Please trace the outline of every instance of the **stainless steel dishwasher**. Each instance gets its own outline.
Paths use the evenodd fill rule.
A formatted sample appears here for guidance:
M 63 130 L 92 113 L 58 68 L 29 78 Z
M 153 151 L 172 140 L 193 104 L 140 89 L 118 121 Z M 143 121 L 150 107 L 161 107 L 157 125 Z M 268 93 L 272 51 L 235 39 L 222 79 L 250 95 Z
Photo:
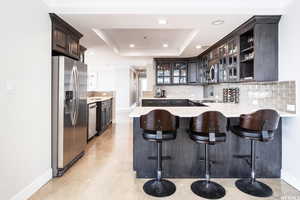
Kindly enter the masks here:
M 96 115 L 97 105 L 96 103 L 93 103 L 89 104 L 89 113 L 88 120 L 89 118 L 88 123 L 88 140 L 92 138 L 93 136 L 97 134 L 96 125 Z

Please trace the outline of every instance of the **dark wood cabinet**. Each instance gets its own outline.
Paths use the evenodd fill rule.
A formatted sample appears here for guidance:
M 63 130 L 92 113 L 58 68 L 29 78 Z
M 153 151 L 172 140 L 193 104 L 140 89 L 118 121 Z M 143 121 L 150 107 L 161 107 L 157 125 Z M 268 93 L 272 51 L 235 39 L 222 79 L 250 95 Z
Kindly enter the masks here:
M 61 53 L 67 54 L 68 50 L 68 36 L 66 31 L 64 27 L 59 25 L 60 24 L 53 24 L 52 45 L 52 47 L 54 51 L 63 52 Z
M 83 47 L 85 46 L 80 45 L 80 59 L 79 57 L 80 62 L 85 63 L 85 55 L 87 48 Z
M 233 82 L 256 81 L 260 82 L 265 81 L 278 81 L 278 24 L 281 16 L 254 16 L 246 22 L 196 57 L 192 58 L 155 58 L 155 63 L 159 63 L 155 66 L 162 62 L 167 63 L 172 67 L 172 74 L 169 85 L 188 84 L 200 84 L 202 85 L 209 84 Z M 187 63 L 187 75 L 185 82 L 180 82 L 181 76 L 178 72 L 178 68 L 175 63 Z M 157 75 L 157 85 L 166 85 L 164 81 Z M 193 60 L 197 57 L 197 61 Z
M 161 58 L 157 58 L 156 60 L 155 58 L 156 67 L 155 65 L 156 75 L 156 84 L 159 85 L 186 85 L 188 82 L 188 64 L 187 60 L 183 59 L 178 59 L 166 58 L 168 59 Z
M 79 43 L 80 39 L 83 35 L 62 19 L 54 13 L 50 13 L 50 15 L 52 23 L 52 50 L 54 55 L 64 55 L 79 60 L 80 56 L 80 45 Z
M 100 133 L 101 133 L 106 130 L 108 126 L 112 123 L 112 99 L 107 100 L 103 101 L 97 103 L 97 132 Z
M 172 84 L 177 85 L 183 85 L 187 84 L 187 79 L 188 73 L 187 62 L 183 61 L 175 61 L 177 62 L 173 63 L 172 76 Z
M 157 85 L 168 85 L 172 84 L 172 68 L 173 64 L 170 62 L 158 62 L 156 68 L 156 81 Z
M 189 62 L 188 67 L 188 83 L 193 84 L 199 83 L 198 82 L 198 63 L 196 62 Z
M 203 162 L 204 145 L 200 145 L 192 141 L 189 136 L 190 118 L 179 118 L 179 126 L 177 130 L 177 139 L 164 143 L 163 150 L 164 154 L 172 158 L 164 163 L 164 177 L 169 178 L 194 178 L 205 177 L 205 166 Z M 214 163 L 211 172 L 211 177 L 216 178 L 244 178 L 250 176 L 249 158 L 251 145 L 249 141 L 237 136 L 229 130 L 226 134 L 226 142 L 221 144 L 211 146 L 209 150 L 210 156 Z M 282 134 L 281 121 L 280 121 L 273 140 L 267 143 L 258 142 L 256 145 L 257 165 L 257 178 L 281 178 L 282 158 Z M 155 145 L 147 141 L 143 137 L 143 129 L 140 128 L 140 117 L 133 118 L 133 168 L 136 173 L 136 178 L 150 178 L 155 177 L 155 173 L 156 163 L 147 156 L 151 155 L 156 155 L 157 150 Z M 231 125 L 235 125 L 239 124 L 239 118 L 227 118 Z
M 74 57 L 79 59 L 80 51 L 79 39 L 73 36 L 74 35 L 69 35 L 68 38 L 68 43 L 69 47 L 68 52 L 71 57 Z

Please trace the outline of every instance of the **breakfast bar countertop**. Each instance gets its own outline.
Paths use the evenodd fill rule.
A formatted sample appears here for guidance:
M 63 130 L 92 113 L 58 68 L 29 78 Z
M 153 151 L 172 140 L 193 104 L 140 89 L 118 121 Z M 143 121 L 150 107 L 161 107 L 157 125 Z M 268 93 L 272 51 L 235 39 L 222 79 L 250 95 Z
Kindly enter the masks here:
M 206 107 L 135 107 L 129 115 L 132 118 L 139 117 L 155 109 L 161 109 L 169 111 L 172 114 L 183 118 L 187 117 L 194 117 L 199 115 L 207 111 L 218 111 L 222 113 L 225 117 L 238 117 L 242 114 L 246 114 L 254 112 L 260 109 L 273 109 L 275 108 L 265 107 L 259 107 L 255 106 L 238 104 L 224 103 L 206 103 L 204 104 L 208 106 Z M 283 117 L 292 117 L 296 116 L 296 114 L 285 112 L 279 111 L 277 110 L 280 116 Z

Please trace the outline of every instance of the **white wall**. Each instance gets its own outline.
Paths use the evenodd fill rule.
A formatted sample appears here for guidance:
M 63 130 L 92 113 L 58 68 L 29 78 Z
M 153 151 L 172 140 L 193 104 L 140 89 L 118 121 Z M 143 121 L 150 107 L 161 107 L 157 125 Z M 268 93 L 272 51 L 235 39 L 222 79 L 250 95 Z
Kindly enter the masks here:
M 114 53 L 111 49 L 106 46 L 97 46 L 93 47 L 88 47 L 88 51 L 86 55 L 86 62 L 88 66 L 88 72 L 97 72 L 98 78 L 96 90 L 99 91 L 116 91 L 116 110 L 119 111 L 129 110 L 131 105 L 130 104 L 130 67 L 135 66 L 148 66 L 152 64 L 152 58 L 138 57 L 121 57 Z
M 153 91 L 154 88 L 156 84 L 155 79 L 155 70 L 153 62 L 152 64 L 147 66 L 146 70 L 147 76 L 147 89 L 145 90 L 149 91 Z
M 139 88 L 138 74 L 134 69 L 130 69 L 129 71 L 130 75 L 130 79 L 129 82 L 130 80 L 129 89 L 129 106 L 131 107 L 136 105 L 138 98 L 139 90 L 138 92 Z
M 300 18 L 300 0 L 295 0 L 290 6 L 287 10 L 287 12 L 282 18 L 280 22 L 279 31 L 279 80 L 296 80 L 296 92 L 297 110 L 298 116 L 294 118 L 283 119 L 283 137 L 282 135 L 283 143 L 283 156 L 282 178 L 295 187 L 300 191 L 300 170 L 299 172 L 300 162 L 299 156 L 300 148 L 300 114 L 300 101 L 299 96 L 300 88 L 299 84 L 300 78 L 299 74 L 300 72 L 299 58 L 300 38 L 299 40 L 300 32 L 299 20 Z
M 0 10 L 0 18 L 1 30 L 0 37 L 1 51 L 0 56 L 1 60 L 0 69 L 0 138 L 0 200 L 17 200 L 26 199 L 37 189 L 51 178 L 51 118 L 50 114 L 51 108 L 51 44 L 51 24 L 47 9 L 42 0 L 28 0 L 24 1 L 14 0 L 10 0 L 1 3 Z

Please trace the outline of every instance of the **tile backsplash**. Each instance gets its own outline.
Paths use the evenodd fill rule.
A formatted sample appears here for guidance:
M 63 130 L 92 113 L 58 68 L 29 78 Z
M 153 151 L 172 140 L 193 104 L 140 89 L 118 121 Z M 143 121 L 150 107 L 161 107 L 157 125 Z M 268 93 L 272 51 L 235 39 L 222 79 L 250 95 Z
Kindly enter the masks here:
M 255 105 L 263 107 L 268 107 L 275 108 L 281 111 L 292 113 L 296 113 L 296 86 L 295 81 L 284 81 L 280 82 L 264 82 L 242 83 L 227 83 L 205 86 L 204 89 L 204 98 L 210 98 L 214 99 L 218 101 L 223 101 L 223 88 L 239 88 L 240 94 L 239 100 L 241 104 L 250 105 Z
M 177 98 L 193 98 L 202 99 L 203 97 L 203 86 L 160 86 L 161 89 L 166 90 L 166 96 L 172 98 L 172 97 Z M 154 90 L 155 92 L 155 89 Z

